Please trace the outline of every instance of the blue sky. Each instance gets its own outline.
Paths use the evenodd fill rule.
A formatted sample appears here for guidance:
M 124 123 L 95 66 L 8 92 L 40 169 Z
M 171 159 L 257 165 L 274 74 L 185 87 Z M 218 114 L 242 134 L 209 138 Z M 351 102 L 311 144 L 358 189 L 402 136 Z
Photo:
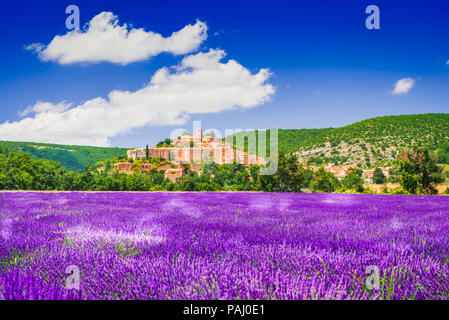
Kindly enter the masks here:
M 227 52 L 221 63 L 233 60 L 254 76 L 263 68 L 270 69 L 271 75 L 266 82 L 275 92 L 262 97 L 261 84 L 254 88 L 254 95 L 261 94 L 260 99 L 254 98 L 250 107 L 239 107 L 247 101 L 231 99 L 237 101 L 232 108 L 217 106 L 215 111 L 188 114 L 190 106 L 186 104 L 188 119 L 175 125 L 153 119 L 145 125 L 129 125 L 129 130 L 95 133 L 107 139 L 109 145 L 129 147 L 153 144 L 166 137 L 176 128 L 192 129 L 192 120 L 201 120 L 204 128 L 216 128 L 224 132 L 225 128 L 302 128 L 337 127 L 375 116 L 437 112 L 449 113 L 449 40 L 449 4 L 443 1 L 409 2 L 397 1 L 228 1 L 219 3 L 215 1 L 92 1 L 59 2 L 44 1 L 21 4 L 4 3 L 0 15 L 0 30 L 2 42 L 0 53 L 0 139 L 24 136 L 25 140 L 50 141 L 49 134 L 63 129 L 40 135 L 46 128 L 46 122 L 33 121 L 36 130 L 14 129 L 14 135 L 3 123 L 16 123 L 27 117 L 36 117 L 32 113 L 20 116 L 20 112 L 40 101 L 55 104 L 65 101 L 75 107 L 98 97 L 105 98 L 113 90 L 134 92 L 146 86 L 158 69 L 179 65 L 187 56 L 218 49 Z M 143 28 L 167 37 L 198 20 L 207 25 L 207 38 L 194 49 L 184 54 L 165 52 L 125 65 L 111 62 L 62 64 L 55 60 L 42 61 L 37 54 L 23 48 L 33 43 L 49 44 L 55 36 L 67 34 L 65 8 L 70 4 L 76 4 L 80 10 L 80 18 L 83 25 L 102 12 L 111 12 L 118 17 L 119 26 L 126 23 L 132 28 Z M 55 141 L 73 143 L 89 141 L 89 130 L 75 126 L 71 131 L 61 133 Z M 380 9 L 380 30 L 367 30 L 365 26 L 365 7 L 375 3 Z M 414 84 L 407 93 L 399 95 L 392 93 L 395 84 L 402 79 L 412 79 Z M 109 123 L 102 118 L 93 120 L 88 126 L 95 126 L 96 121 L 107 128 Z M 86 133 L 77 141 L 77 129 Z

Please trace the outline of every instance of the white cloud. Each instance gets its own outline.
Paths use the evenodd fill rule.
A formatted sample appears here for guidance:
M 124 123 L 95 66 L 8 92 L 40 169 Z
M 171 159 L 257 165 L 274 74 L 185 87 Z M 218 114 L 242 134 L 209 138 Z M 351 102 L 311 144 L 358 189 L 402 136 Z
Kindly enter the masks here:
M 269 100 L 274 93 L 274 88 L 268 81 L 271 74 L 268 69 L 261 69 L 256 73 L 252 73 L 234 60 L 221 62 L 226 53 L 221 50 L 210 50 L 185 57 L 177 66 L 170 68 L 161 68 L 153 76 L 149 84 L 134 92 L 117 90 L 110 92 L 107 98 L 97 97 L 73 108 L 66 102 L 55 104 L 47 102 L 38 102 L 34 107 L 29 107 L 22 112 L 23 116 L 34 112 L 33 117 L 28 117 L 19 121 L 0 124 L 0 136 L 2 140 L 51 142 L 57 143 L 104 146 L 110 145 L 110 138 L 129 132 L 133 129 L 147 126 L 168 125 L 182 125 L 189 119 L 189 115 L 200 113 L 215 113 L 239 108 L 243 109 L 255 107 Z
M 57 104 L 49 103 L 51 102 L 46 102 L 38 101 L 35 105 L 27 107 L 25 110 L 19 112 L 18 114 L 21 118 L 29 114 L 34 113 L 42 113 L 46 112 L 51 113 L 59 113 L 64 111 L 68 109 L 73 105 L 64 101 Z
M 403 78 L 405 79 L 398 80 L 395 85 L 392 93 L 396 95 L 400 95 L 408 93 L 414 86 L 416 81 L 414 79 L 410 78 Z
M 446 65 L 449 65 L 449 60 L 447 60 L 446 63 Z
M 44 51 L 45 45 L 38 43 L 35 43 L 25 46 L 25 49 L 31 51 L 35 51 L 33 52 L 40 53 L 43 49 Z
M 37 43 L 26 46 L 26 49 L 37 52 L 42 61 L 52 61 L 62 64 L 71 64 L 84 62 L 92 63 L 105 61 L 125 65 L 132 62 L 145 60 L 163 52 L 168 52 L 174 54 L 185 54 L 195 51 L 207 37 L 207 25 L 199 20 L 193 25 L 189 25 L 165 38 L 157 33 L 142 29 L 128 28 L 127 24 L 119 26 L 117 16 L 110 12 L 102 12 L 93 18 L 86 26 L 85 31 L 73 30 L 61 36 L 55 36 L 47 46 Z

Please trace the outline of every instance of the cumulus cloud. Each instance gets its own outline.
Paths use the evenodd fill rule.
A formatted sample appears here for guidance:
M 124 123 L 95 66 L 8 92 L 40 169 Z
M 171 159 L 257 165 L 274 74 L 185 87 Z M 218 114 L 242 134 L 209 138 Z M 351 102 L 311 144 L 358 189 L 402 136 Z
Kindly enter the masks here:
M 121 134 L 128 133 L 133 129 L 147 126 L 168 125 L 182 125 L 188 120 L 190 115 L 201 113 L 217 113 L 227 110 L 253 108 L 271 99 L 275 89 L 268 81 L 271 74 L 268 69 L 261 69 L 256 73 L 252 73 L 233 59 L 223 62 L 225 52 L 221 50 L 210 50 L 185 57 L 178 65 L 170 68 L 164 67 L 155 72 L 149 83 L 141 89 L 132 92 L 115 90 L 109 93 L 107 98 L 100 97 L 89 100 L 80 105 L 72 107 L 66 102 L 55 104 L 47 102 L 39 102 L 23 111 L 22 115 L 33 115 L 19 121 L 0 124 L 0 136 L 2 140 L 28 141 L 103 146 L 110 146 L 110 138 Z
M 68 109 L 72 106 L 72 104 L 65 101 L 55 104 L 48 102 L 46 102 L 38 101 L 35 105 L 27 107 L 26 109 L 19 112 L 18 114 L 21 118 L 29 114 L 34 113 L 41 113 L 45 112 L 52 113 L 59 113 L 64 111 Z
M 415 84 L 415 80 L 411 78 L 405 78 L 397 81 L 394 87 L 393 94 L 398 95 L 406 94 L 413 88 Z
M 83 30 L 73 30 L 61 36 L 55 36 L 51 42 L 47 45 L 36 43 L 26 46 L 26 49 L 37 52 L 42 61 L 52 61 L 62 64 L 108 62 L 124 65 L 134 62 L 145 60 L 160 53 L 165 52 L 177 55 L 190 53 L 198 49 L 200 45 L 207 37 L 207 27 L 204 22 L 198 21 L 193 25 L 189 25 L 165 38 L 160 34 L 142 29 L 129 28 L 127 24 L 119 25 L 117 16 L 110 12 L 102 12 L 93 18 Z

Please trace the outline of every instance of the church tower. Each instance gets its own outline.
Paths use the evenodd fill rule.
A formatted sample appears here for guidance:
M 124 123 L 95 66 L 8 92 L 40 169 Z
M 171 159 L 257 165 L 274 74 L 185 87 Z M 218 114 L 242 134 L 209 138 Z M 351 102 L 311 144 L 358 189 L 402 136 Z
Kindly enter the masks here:
M 199 127 L 197 128 L 196 129 L 196 133 L 194 138 L 195 142 L 201 143 L 202 139 L 202 129 L 203 128 Z

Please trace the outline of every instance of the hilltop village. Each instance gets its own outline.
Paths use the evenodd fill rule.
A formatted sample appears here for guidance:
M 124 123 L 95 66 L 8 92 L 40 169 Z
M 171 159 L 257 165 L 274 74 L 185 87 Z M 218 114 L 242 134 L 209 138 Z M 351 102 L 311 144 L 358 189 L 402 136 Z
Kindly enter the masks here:
M 227 142 L 219 138 L 208 135 L 203 135 L 201 128 L 197 128 L 196 133 L 192 135 L 186 134 L 170 141 L 169 146 L 162 146 L 142 148 L 135 148 L 127 151 L 127 155 L 128 161 L 115 163 L 115 168 L 120 173 L 131 174 L 136 171 L 149 171 L 154 168 L 158 171 L 164 170 L 164 176 L 174 182 L 183 175 L 184 169 L 183 164 L 189 164 L 190 170 L 200 173 L 201 164 L 208 161 L 218 164 L 240 163 L 248 167 L 254 165 L 265 166 L 267 161 L 263 158 L 243 151 L 236 150 Z M 324 170 L 333 174 L 336 178 L 340 180 L 355 170 L 350 166 L 340 165 L 329 163 L 324 166 Z M 366 184 L 371 184 L 375 169 L 362 170 L 362 177 Z M 143 161 L 137 165 L 133 165 L 134 161 L 147 159 L 149 158 L 159 158 L 165 160 L 164 163 L 156 165 Z M 390 168 L 380 168 L 387 179 L 390 175 Z M 314 171 L 317 171 L 319 167 L 302 164 L 304 168 Z
M 53 144 L 30 142 L 0 141 L 0 189 L 9 190 L 127 191 L 252 191 L 275 192 L 318 192 L 404 194 L 449 194 L 449 146 L 447 134 L 449 130 L 449 114 L 397 116 L 376 118 L 340 128 L 316 129 L 277 129 L 275 141 L 269 129 L 263 131 L 270 151 L 275 156 L 273 146 L 279 148 L 277 169 L 267 176 L 261 168 L 271 166 L 269 156 L 261 155 L 257 156 L 251 151 L 253 138 L 258 145 L 259 131 L 235 132 L 223 139 L 210 133 L 203 134 L 200 128 L 189 133 L 165 139 L 154 146 L 134 149 Z
M 174 182 L 183 175 L 183 168 L 182 164 L 189 164 L 190 170 L 200 172 L 201 164 L 205 162 L 213 162 L 217 164 L 238 163 L 247 166 L 257 165 L 262 166 L 266 164 L 266 160 L 259 156 L 248 154 L 247 152 L 236 150 L 227 142 L 219 138 L 208 135 L 202 135 L 202 128 L 197 128 L 196 133 L 192 135 L 188 134 L 179 137 L 170 141 L 170 146 L 143 148 L 136 148 L 127 151 L 128 162 L 119 162 L 115 164 L 118 172 L 123 173 L 132 174 L 135 169 L 143 171 L 149 171 L 153 169 L 153 165 L 149 163 L 143 163 L 137 168 L 133 167 L 133 162 L 140 159 L 159 158 L 166 160 L 165 164 L 156 168 L 159 171 L 164 169 L 164 176 Z

